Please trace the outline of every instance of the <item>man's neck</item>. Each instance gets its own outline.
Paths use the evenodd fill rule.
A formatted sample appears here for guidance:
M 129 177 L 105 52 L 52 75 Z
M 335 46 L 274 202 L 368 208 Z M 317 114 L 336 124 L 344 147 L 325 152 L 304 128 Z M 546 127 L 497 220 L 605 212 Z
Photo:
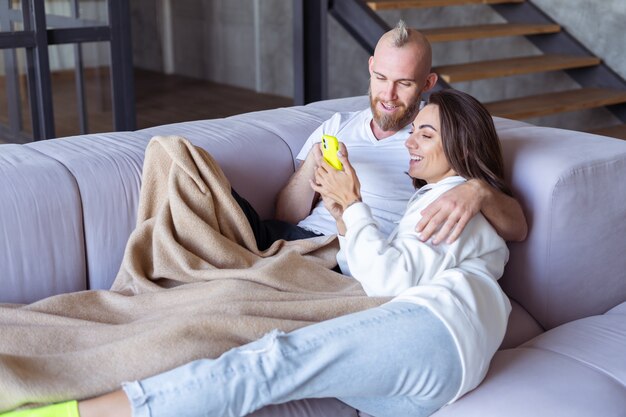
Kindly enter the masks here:
M 370 126 L 373 133 L 377 140 L 382 140 L 394 135 L 398 132 L 397 130 L 393 130 L 385 131 L 380 128 L 374 120 L 373 118 L 370 123 Z

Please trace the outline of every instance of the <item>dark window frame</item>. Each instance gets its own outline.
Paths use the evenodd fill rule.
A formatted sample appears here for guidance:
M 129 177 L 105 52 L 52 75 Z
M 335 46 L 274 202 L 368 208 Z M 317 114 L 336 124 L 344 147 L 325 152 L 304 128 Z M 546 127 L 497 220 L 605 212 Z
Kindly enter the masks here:
M 7 82 L 7 93 L 9 120 L 8 126 L 0 125 L 0 133 L 13 142 L 22 143 L 31 140 L 41 140 L 55 137 L 54 114 L 48 49 L 49 45 L 74 44 L 76 53 L 76 87 L 78 99 L 78 110 L 81 133 L 88 133 L 87 117 L 85 103 L 82 54 L 80 44 L 88 42 L 109 42 L 111 61 L 111 87 L 113 110 L 113 126 L 116 131 L 135 130 L 136 122 L 129 1 L 123 0 L 107 0 L 109 19 L 108 25 L 81 19 L 79 13 L 78 0 L 71 0 L 73 17 L 46 16 L 45 11 L 44 0 L 21 0 L 22 11 L 9 8 L 10 0 L 0 0 L 0 50 L 4 53 Z M 30 102 L 33 138 L 23 136 L 19 91 L 17 85 L 16 49 L 26 49 L 26 59 L 29 101 Z M 22 31 L 13 31 L 11 27 L 13 22 L 23 22 L 24 27 Z M 54 26 L 64 26 L 63 28 L 47 29 L 48 23 Z

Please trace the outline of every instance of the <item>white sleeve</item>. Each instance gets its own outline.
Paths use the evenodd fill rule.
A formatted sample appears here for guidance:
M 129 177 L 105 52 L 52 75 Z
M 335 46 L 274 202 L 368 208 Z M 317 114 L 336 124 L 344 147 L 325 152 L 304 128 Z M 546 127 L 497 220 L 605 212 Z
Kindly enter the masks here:
M 436 246 L 419 240 L 414 230 L 400 230 L 391 240 L 382 234 L 372 216 L 368 206 L 362 203 L 357 203 L 347 208 L 342 216 L 347 228 L 345 236 L 345 242 L 342 247 L 351 275 L 361 283 L 366 293 L 371 296 L 395 296 L 407 289 L 434 278 L 438 272 L 455 264 L 456 260 L 450 247 L 460 244 L 459 240 L 451 245 L 442 244 Z

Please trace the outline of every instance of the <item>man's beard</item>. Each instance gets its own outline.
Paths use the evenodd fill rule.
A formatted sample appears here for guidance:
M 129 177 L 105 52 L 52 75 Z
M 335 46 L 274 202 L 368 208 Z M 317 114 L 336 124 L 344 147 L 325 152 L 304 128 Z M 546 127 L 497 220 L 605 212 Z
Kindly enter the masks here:
M 381 101 L 372 97 L 371 89 L 368 93 L 370 101 L 370 105 L 375 123 L 384 131 L 399 131 L 410 123 L 414 118 L 419 108 L 420 101 L 419 95 L 415 101 L 407 106 L 401 105 L 397 111 L 392 114 L 382 114 L 377 107 L 377 103 Z

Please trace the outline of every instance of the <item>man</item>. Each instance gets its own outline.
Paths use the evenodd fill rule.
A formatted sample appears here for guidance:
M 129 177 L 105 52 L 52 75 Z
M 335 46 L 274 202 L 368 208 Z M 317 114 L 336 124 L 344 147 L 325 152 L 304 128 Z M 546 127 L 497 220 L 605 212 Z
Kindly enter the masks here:
M 370 108 L 359 112 L 336 114 L 313 133 L 297 157 L 302 163 L 279 195 L 276 208 L 276 218 L 304 229 L 312 235 L 336 233 L 334 220 L 310 186 L 321 157 L 319 146 L 312 146 L 321 140 L 322 134 L 332 134 L 347 146 L 352 164 L 359 174 L 363 199 L 371 208 L 382 230 L 391 231 L 406 207 L 406 203 L 414 191 L 407 175 L 408 155 L 404 144 L 410 133 L 410 124 L 419 110 L 421 94 L 433 88 L 437 81 L 437 75 L 431 72 L 432 51 L 428 40 L 416 30 L 407 28 L 401 20 L 397 27 L 382 36 L 369 60 L 370 84 Z M 443 195 L 422 212 L 423 217 L 415 227 L 424 241 L 433 237 L 433 243 L 454 241 L 471 218 L 481 211 L 505 240 L 519 241 L 525 238 L 527 231 L 526 221 L 520 205 L 515 199 L 497 191 L 482 181 L 470 180 Z

